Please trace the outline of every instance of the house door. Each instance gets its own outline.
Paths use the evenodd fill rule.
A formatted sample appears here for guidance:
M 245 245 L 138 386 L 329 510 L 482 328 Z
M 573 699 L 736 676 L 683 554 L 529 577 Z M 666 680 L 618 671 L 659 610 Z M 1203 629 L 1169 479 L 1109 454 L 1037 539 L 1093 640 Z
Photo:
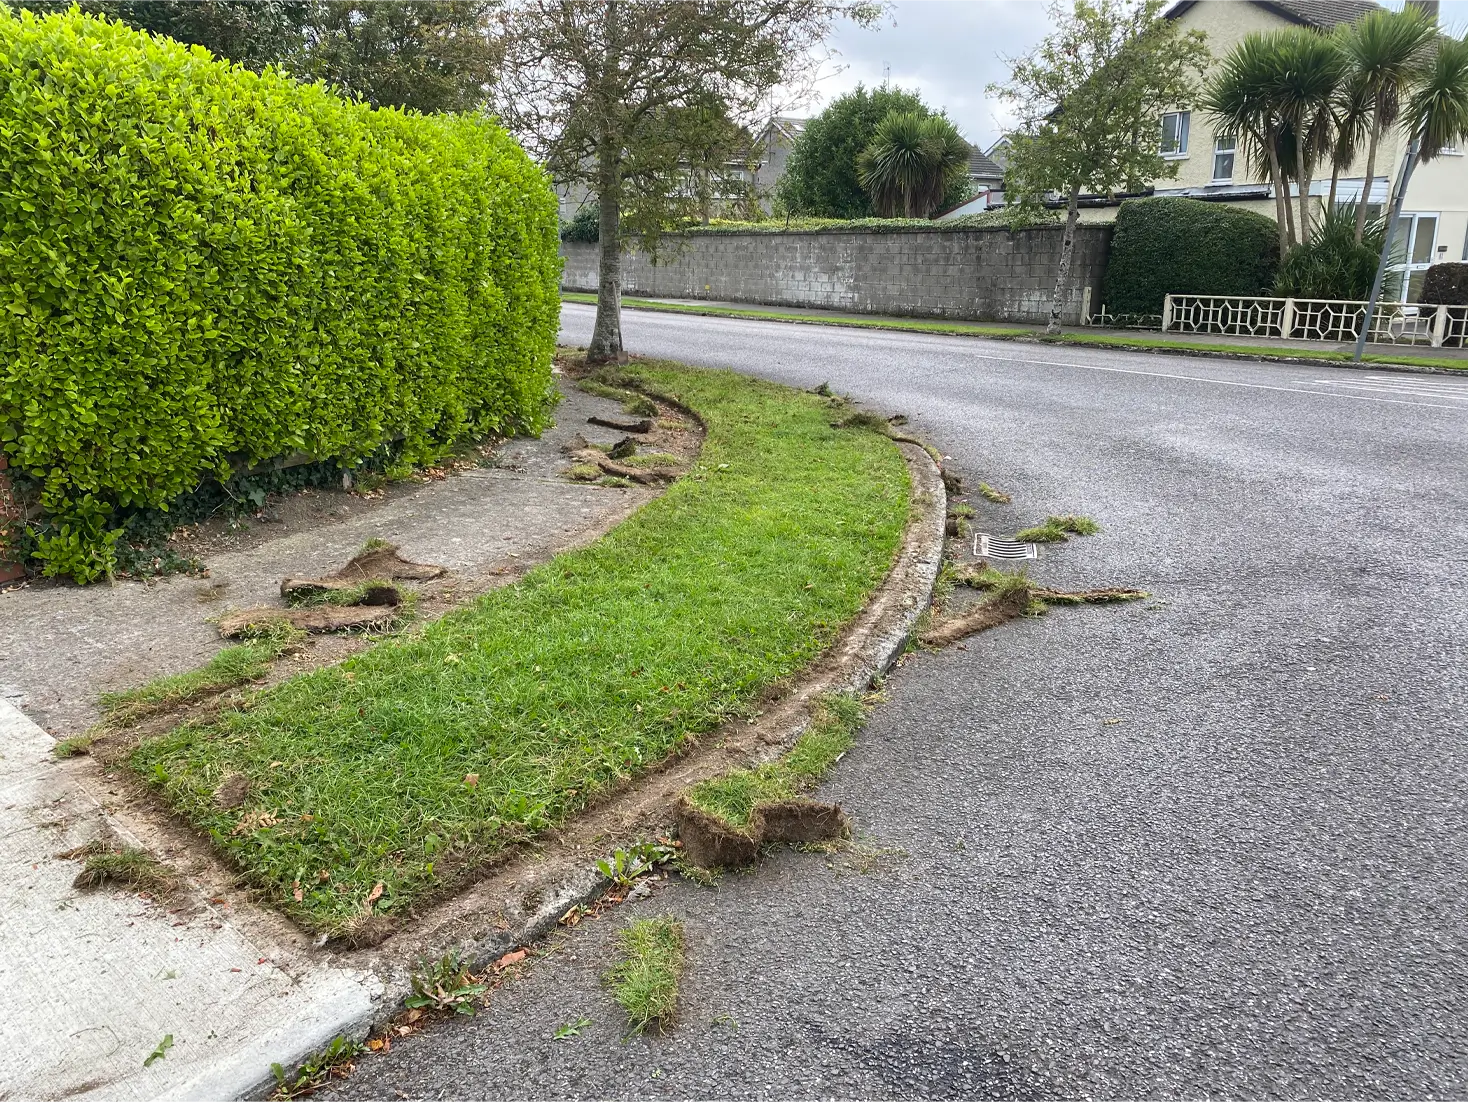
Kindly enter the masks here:
M 1391 285 L 1403 302 L 1419 302 L 1427 268 L 1431 265 L 1435 251 L 1438 217 L 1437 213 L 1403 213 L 1398 221 L 1394 238 L 1394 252 L 1405 258 L 1405 262 L 1391 266 Z M 1405 286 L 1405 295 L 1401 294 Z

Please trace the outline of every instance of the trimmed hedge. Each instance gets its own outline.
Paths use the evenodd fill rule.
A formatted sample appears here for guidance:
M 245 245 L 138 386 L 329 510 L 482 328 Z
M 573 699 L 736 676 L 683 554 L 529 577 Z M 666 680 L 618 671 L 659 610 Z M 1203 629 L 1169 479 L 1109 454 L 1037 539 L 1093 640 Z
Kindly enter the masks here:
M 1104 284 L 1103 301 L 1111 314 L 1161 314 L 1166 294 L 1223 295 L 1269 295 L 1279 261 L 1278 230 L 1272 219 L 1222 204 L 1189 199 L 1162 197 L 1123 201 L 1118 211 Z
M 232 469 L 299 453 L 351 465 L 392 440 L 409 462 L 430 461 L 467 436 L 540 430 L 547 421 L 559 310 L 556 203 L 546 177 L 500 127 L 474 116 L 430 117 L 350 103 L 320 87 L 215 61 L 205 52 L 72 11 L 41 18 L 0 10 L 0 337 L 0 444 L 15 467 L 38 481 L 46 522 L 33 532 L 44 571 L 88 581 L 112 570 L 119 510 L 161 506 Z
M 1468 305 L 1468 262 L 1447 262 L 1433 265 L 1427 269 L 1420 301 L 1425 304 L 1456 306 Z

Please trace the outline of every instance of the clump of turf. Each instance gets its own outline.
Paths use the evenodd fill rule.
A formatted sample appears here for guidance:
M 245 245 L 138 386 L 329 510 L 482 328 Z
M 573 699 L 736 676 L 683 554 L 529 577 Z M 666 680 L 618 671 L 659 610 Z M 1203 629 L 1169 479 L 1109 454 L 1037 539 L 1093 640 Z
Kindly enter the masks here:
M 864 717 L 864 707 L 852 694 L 831 694 L 817 705 L 816 714 L 807 730 L 783 757 L 750 769 L 736 770 L 699 783 L 688 790 L 686 797 L 693 806 L 738 829 L 747 828 L 756 806 L 791 798 L 814 787 L 830 768 L 851 746 Z
M 97 840 L 71 856 L 86 856 L 83 868 L 73 882 L 73 886 L 80 889 L 99 888 L 110 884 L 125 886 L 162 894 L 170 891 L 177 886 L 177 878 L 151 854 L 141 848 L 124 846 L 116 847 Z
M 64 759 L 88 754 L 94 737 L 88 734 L 84 734 L 60 740 L 52 747 L 53 756 L 59 759 Z
M 1073 515 L 1056 516 L 1052 515 L 1043 523 L 1016 533 L 1015 539 L 1022 542 L 1039 543 L 1065 542 L 1071 534 L 1090 536 L 1100 532 L 1100 526 L 1088 517 Z
M 569 480 L 581 482 L 594 482 L 603 476 L 600 468 L 592 464 L 577 464 L 570 467 L 564 472 L 564 476 Z
M 988 501 L 998 504 L 1010 504 L 1012 500 L 1010 495 L 995 488 L 986 483 L 978 483 L 978 492 Z
M 603 976 L 615 999 L 627 1013 L 630 1027 L 629 1035 L 639 1035 L 656 1022 L 659 1032 L 666 1032 L 674 1022 L 679 983 L 684 965 L 685 934 L 683 924 L 671 915 L 635 920 L 616 935 L 619 958 Z
M 100 704 L 107 721 L 123 726 L 207 696 L 265 677 L 272 661 L 296 648 L 305 637 L 305 633 L 280 621 L 261 626 L 246 642 L 221 649 L 203 668 L 158 678 L 138 688 L 102 694 Z

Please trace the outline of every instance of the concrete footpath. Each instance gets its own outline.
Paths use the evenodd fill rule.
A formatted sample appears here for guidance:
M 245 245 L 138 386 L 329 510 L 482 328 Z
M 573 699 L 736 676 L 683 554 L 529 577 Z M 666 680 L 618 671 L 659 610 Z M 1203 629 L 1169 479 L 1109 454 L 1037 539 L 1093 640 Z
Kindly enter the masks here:
M 178 577 L 91 587 L 39 582 L 8 590 L 0 600 L 0 1099 L 226 1099 L 270 1089 L 273 1062 L 290 1068 L 340 1034 L 361 1033 L 379 1012 L 389 984 L 359 957 L 349 965 L 272 912 L 255 907 L 214 855 L 89 757 L 55 760 L 54 739 L 80 732 L 96 718 L 97 693 L 200 666 L 224 644 L 209 621 L 225 602 L 206 599 L 220 592 L 239 604 L 278 603 L 280 578 L 337 568 L 371 536 L 399 542 L 410 557 L 447 566 L 447 576 L 420 589 L 426 604 L 500 584 L 569 546 L 592 539 L 639 506 L 652 492 L 574 484 L 558 477 L 568 462 L 560 447 L 578 433 L 593 440 L 614 440 L 621 434 L 587 425 L 588 415 L 619 416 L 620 404 L 572 391 L 557 410 L 557 425 L 538 440 L 512 440 L 496 453 L 496 463 L 369 501 L 342 493 L 302 495 L 271 505 L 282 513 L 241 546 L 208 555 L 209 579 Z M 178 876 L 183 886 L 161 900 L 128 888 L 78 889 L 72 885 L 86 858 L 75 851 L 96 841 L 145 847 Z M 317 646 L 363 645 L 360 640 L 323 638 Z

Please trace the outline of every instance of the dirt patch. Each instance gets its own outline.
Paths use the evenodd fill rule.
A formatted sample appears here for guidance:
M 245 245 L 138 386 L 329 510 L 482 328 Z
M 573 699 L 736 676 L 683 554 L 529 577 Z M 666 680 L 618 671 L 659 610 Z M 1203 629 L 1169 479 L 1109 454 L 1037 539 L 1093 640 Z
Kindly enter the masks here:
M 925 646 L 942 647 L 959 641 L 969 636 L 1015 619 L 1026 612 L 1031 602 L 1031 591 L 1026 587 L 1020 587 L 994 600 L 982 603 L 964 611 L 942 619 L 921 634 L 920 641 Z

